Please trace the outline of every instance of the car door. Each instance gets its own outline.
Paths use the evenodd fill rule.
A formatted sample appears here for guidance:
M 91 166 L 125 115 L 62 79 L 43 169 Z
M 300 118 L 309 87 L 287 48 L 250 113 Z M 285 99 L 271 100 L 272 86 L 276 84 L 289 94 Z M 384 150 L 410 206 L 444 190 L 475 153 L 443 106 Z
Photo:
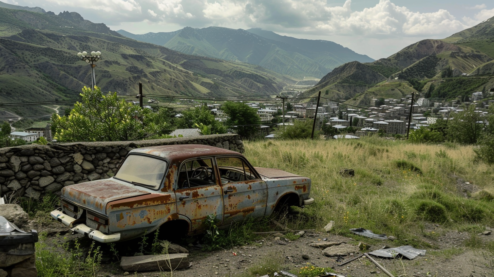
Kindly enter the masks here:
M 221 186 L 219 185 L 218 178 L 214 165 L 214 159 L 210 157 L 204 157 L 186 160 L 180 164 L 177 188 L 175 192 L 177 201 L 177 212 L 182 215 L 190 219 L 192 225 L 190 230 L 195 234 L 203 229 L 204 223 L 209 215 L 215 215 L 216 220 L 221 224 L 223 217 L 223 199 Z
M 224 215 L 223 220 L 224 224 L 229 224 L 236 221 L 240 221 L 250 217 L 260 217 L 265 216 L 267 199 L 267 188 L 266 184 L 257 173 L 243 157 L 239 156 L 229 156 L 227 157 L 216 157 L 216 162 L 223 192 Z

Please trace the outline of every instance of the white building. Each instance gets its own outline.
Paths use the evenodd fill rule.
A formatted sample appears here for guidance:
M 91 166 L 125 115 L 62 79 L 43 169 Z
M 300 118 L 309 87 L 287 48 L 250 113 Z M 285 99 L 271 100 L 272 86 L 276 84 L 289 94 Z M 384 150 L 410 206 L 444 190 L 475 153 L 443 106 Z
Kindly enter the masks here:
M 31 142 L 35 141 L 39 138 L 38 134 L 34 133 L 20 132 L 12 132 L 9 136 L 13 139 L 17 139 L 19 138 L 24 140 L 27 142 Z

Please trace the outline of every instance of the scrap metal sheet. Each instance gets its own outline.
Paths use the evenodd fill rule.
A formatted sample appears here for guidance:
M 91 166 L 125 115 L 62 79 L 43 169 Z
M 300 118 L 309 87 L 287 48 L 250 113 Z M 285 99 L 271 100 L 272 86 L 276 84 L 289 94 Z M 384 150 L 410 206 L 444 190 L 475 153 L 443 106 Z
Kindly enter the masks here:
M 384 258 L 394 258 L 399 255 L 400 255 L 407 258 L 408 259 L 412 260 L 418 256 L 420 255 L 424 256 L 426 254 L 426 250 L 416 249 L 411 246 L 399 246 L 401 247 L 382 249 L 376 250 L 369 253 L 371 255 Z

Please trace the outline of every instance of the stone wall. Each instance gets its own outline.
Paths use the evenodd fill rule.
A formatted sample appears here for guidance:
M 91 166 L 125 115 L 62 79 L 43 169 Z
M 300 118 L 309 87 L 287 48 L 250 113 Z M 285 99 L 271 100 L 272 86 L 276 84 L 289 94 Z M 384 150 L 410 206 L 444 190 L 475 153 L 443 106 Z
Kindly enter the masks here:
M 58 194 L 64 186 L 87 181 L 107 178 L 113 175 L 117 166 L 130 150 L 140 147 L 179 144 L 201 144 L 215 146 L 243 153 L 245 148 L 238 135 L 209 135 L 200 137 L 135 141 L 115 142 L 97 142 L 63 143 L 44 145 L 31 145 L 7 148 L 0 148 L 0 188 L 1 196 L 14 194 L 13 198 L 23 196 L 35 199 L 39 199 L 43 194 L 50 192 Z

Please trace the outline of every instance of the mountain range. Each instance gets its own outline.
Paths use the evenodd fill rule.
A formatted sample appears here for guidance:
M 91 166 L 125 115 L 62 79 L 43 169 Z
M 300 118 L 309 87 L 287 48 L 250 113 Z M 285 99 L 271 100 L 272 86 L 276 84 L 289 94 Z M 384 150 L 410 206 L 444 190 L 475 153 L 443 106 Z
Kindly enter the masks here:
M 174 32 L 149 33 L 140 35 L 133 34 L 123 30 L 117 31 L 122 35 L 137 40 L 163 46 L 186 54 L 197 55 L 232 61 L 238 61 L 261 66 L 269 70 L 301 80 L 305 77 L 320 78 L 337 67 L 345 63 L 354 61 L 365 62 L 375 61 L 366 55 L 358 54 L 349 49 L 331 41 L 299 39 L 291 37 L 279 35 L 273 32 L 260 29 L 238 30 L 219 27 L 212 27 L 197 29 L 188 27 Z
M 346 100 L 348 104 L 359 105 L 369 105 L 372 98 L 401 98 L 414 92 L 433 98 L 452 99 L 459 96 L 467 96 L 476 91 L 489 91 L 494 85 L 494 17 L 484 22 L 442 40 L 426 39 L 408 46 L 387 58 L 368 63 L 353 62 L 342 65 L 326 75 L 311 89 L 300 95 L 301 98 L 313 97 L 317 96 L 318 91 L 323 91 L 327 98 L 338 100 Z
M 75 55 L 80 51 L 102 51 L 102 60 L 98 62 L 96 68 L 97 84 L 104 92 L 115 91 L 120 95 L 137 95 L 138 83 L 143 83 L 145 94 L 159 96 L 231 97 L 246 96 L 267 96 L 279 93 L 286 84 L 295 82 L 291 79 L 258 66 L 239 62 L 230 62 L 212 58 L 184 54 L 164 47 L 127 38 L 111 30 L 104 24 L 96 24 L 86 20 L 77 13 L 71 12 L 63 12 L 58 15 L 36 8 L 34 12 L 25 8 L 15 9 L 9 4 L 8 8 L 0 8 L 0 84 L 0 103 L 30 103 L 42 101 L 74 102 L 78 97 L 82 87 L 91 83 L 90 67 Z M 27 114 L 36 108 L 21 105 L 9 109 L 21 115 Z

